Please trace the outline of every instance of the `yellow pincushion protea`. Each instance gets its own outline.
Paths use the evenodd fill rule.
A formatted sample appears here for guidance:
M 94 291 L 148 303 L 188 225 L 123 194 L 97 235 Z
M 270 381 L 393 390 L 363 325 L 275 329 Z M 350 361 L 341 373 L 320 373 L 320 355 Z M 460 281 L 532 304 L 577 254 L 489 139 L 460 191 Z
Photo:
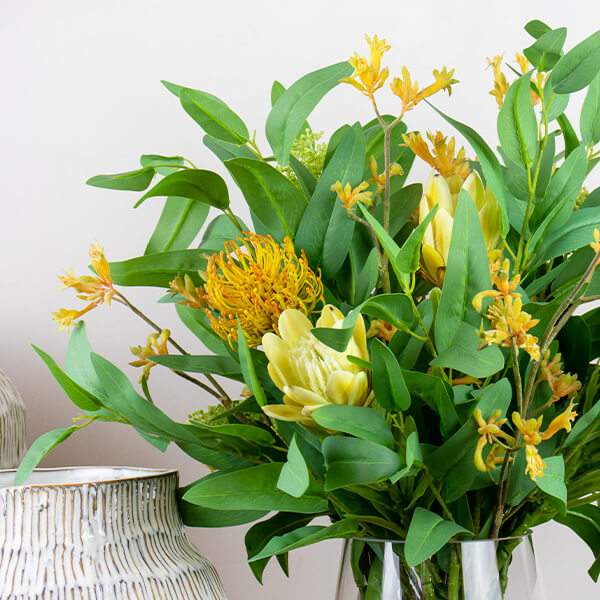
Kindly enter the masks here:
M 206 306 L 205 310 L 214 331 L 223 339 L 231 343 L 238 340 L 238 320 L 249 346 L 258 347 L 265 332 L 276 331 L 279 317 L 287 309 L 293 308 L 304 314 L 310 314 L 321 300 L 323 290 L 321 280 L 310 268 L 304 252 L 297 256 L 291 240 L 286 236 L 281 246 L 270 237 L 247 232 L 241 237 L 225 243 L 225 251 L 211 257 L 205 274 L 206 280 L 204 287 Z
M 268 416 L 285 421 L 295 421 L 308 425 L 316 425 L 310 414 L 320 406 L 334 404 L 363 406 L 372 397 L 368 373 L 364 368 L 348 361 L 347 354 L 365 360 L 369 359 L 366 343 L 365 323 L 359 315 L 355 325 L 353 335 L 345 351 L 338 352 L 319 341 L 312 333 L 313 326 L 307 317 L 298 310 L 288 309 L 281 314 L 278 325 L 279 335 L 272 333 L 265 334 L 262 341 L 264 351 L 269 361 L 268 372 L 275 385 L 285 394 L 284 399 L 285 404 L 264 406 L 263 410 Z M 344 318 L 341 312 L 331 305 L 325 305 L 315 327 L 340 328 Z

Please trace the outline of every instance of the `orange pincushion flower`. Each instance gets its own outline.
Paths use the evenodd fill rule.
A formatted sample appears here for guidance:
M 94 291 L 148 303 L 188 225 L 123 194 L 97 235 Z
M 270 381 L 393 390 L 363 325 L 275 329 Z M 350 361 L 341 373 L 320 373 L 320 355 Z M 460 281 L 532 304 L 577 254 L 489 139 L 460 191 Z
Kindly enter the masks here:
M 214 331 L 222 338 L 231 344 L 238 340 L 238 321 L 250 347 L 260 346 L 264 333 L 271 331 L 278 332 L 277 326 L 279 317 L 284 310 L 294 308 L 305 314 L 311 313 L 322 299 L 323 290 L 321 278 L 310 269 L 304 251 L 299 258 L 295 253 L 292 241 L 287 236 L 281 245 L 274 241 L 272 237 L 245 232 L 243 236 L 225 243 L 225 251 L 211 256 L 207 267 L 205 289 L 206 313 Z

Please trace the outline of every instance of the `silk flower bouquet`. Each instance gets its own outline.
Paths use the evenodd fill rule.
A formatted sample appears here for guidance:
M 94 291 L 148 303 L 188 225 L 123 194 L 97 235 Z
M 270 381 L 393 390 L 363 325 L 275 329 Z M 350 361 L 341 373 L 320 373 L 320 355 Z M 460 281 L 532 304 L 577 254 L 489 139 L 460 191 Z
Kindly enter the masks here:
M 433 82 L 422 88 L 405 67 L 393 79 L 382 65 L 386 41 L 367 37 L 369 53 L 307 74 L 288 88 L 276 81 L 271 90 L 272 108 L 265 125 L 269 151 L 260 148 L 240 117 L 219 98 L 202 91 L 162 82 L 204 132 L 203 142 L 222 162 L 249 204 L 251 226 L 232 213 L 227 186 L 219 174 L 198 168 L 188 158 L 142 155 L 139 170 L 90 178 L 89 185 L 118 190 L 146 191 L 135 206 L 151 198 L 167 198 L 143 256 L 110 264 L 98 244 L 91 247 L 91 275 L 63 274 L 60 281 L 88 303 L 83 309 L 56 311 L 61 330 L 73 326 L 64 369 L 39 348 L 35 349 L 81 414 L 70 427 L 45 433 L 32 446 L 15 476 L 19 484 L 54 446 L 97 420 L 127 424 L 161 451 L 171 443 L 213 471 L 180 491 L 180 506 L 186 525 L 216 527 L 255 522 L 245 537 L 249 564 L 258 580 L 273 555 L 286 571 L 288 551 L 331 538 L 354 538 L 353 571 L 360 597 L 374 597 L 382 561 L 368 539 L 404 540 L 399 557 L 409 569 L 426 564 L 423 598 L 459 598 L 462 585 L 456 546 L 448 552 L 448 541 L 518 537 L 498 543 L 498 567 L 505 575 L 514 547 L 530 528 L 553 519 L 573 529 L 589 544 L 597 558 L 588 572 L 597 580 L 600 568 L 600 426 L 599 375 L 600 309 L 581 310 L 600 295 L 600 278 L 594 273 L 600 257 L 600 188 L 588 193 L 584 180 L 600 159 L 593 146 L 600 140 L 600 31 L 565 52 L 566 31 L 534 20 L 525 27 L 534 40 L 513 65 L 492 59 L 499 145 L 495 153 L 474 129 L 438 111 L 429 101 L 458 82 L 450 69 L 433 70 Z M 118 367 L 91 351 L 81 317 L 95 307 L 113 302 L 126 306 L 152 330 L 145 345 L 133 348 L 133 365 L 143 369 L 138 389 Z M 322 97 L 339 83 L 353 85 L 372 106 L 375 117 L 368 123 L 342 124 L 324 144 L 305 121 Z M 190 415 L 186 423 L 174 422 L 152 399 L 148 375 L 157 364 L 199 388 L 199 398 L 214 397 L 215 405 Z M 199 340 L 198 348 L 187 350 L 125 297 L 122 287 L 150 286 L 168 290 L 162 298 Z M 405 119 L 426 103 L 469 143 L 472 160 L 446 134 L 409 132 Z M 416 156 L 430 164 L 433 172 L 425 183 L 405 184 Z M 577 132 L 565 113 L 570 95 L 586 89 Z M 231 397 L 218 381 L 222 377 L 246 384 L 238 397 Z M 381 92 L 388 84 L 393 94 L 389 114 L 381 110 Z M 310 525 L 314 518 L 328 516 L 330 525 Z

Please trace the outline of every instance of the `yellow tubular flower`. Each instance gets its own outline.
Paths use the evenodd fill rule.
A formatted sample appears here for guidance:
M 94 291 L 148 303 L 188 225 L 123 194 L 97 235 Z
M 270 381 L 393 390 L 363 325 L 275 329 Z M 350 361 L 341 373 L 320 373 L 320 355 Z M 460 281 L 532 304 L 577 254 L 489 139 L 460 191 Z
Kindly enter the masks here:
M 148 359 L 149 356 L 162 355 L 168 355 L 167 343 L 170 336 L 170 331 L 166 329 L 159 333 L 154 333 L 149 335 L 146 342 L 146 346 L 130 347 L 130 352 L 139 358 L 129 363 L 131 365 L 135 367 L 144 367 L 142 376 L 140 378 L 140 383 L 144 378 L 148 379 L 151 368 L 157 364 Z
M 88 306 L 81 310 L 69 309 L 62 308 L 53 313 L 53 319 L 60 324 L 59 331 L 66 329 L 73 325 L 75 320 L 104 302 L 110 306 L 112 298 L 117 292 L 114 288 L 109 265 L 103 253 L 103 248 L 96 244 L 91 244 L 89 254 L 92 267 L 97 275 L 76 277 L 72 274 L 72 268 L 59 278 L 62 284 L 61 289 L 73 288 L 78 292 L 77 297 L 88 302 Z
M 503 104 L 506 93 L 509 87 L 506 77 L 501 71 L 502 55 L 497 55 L 492 59 L 487 58 L 488 66 L 492 67 L 494 76 L 494 89 L 488 92 L 495 97 L 498 107 L 501 108 Z
M 304 252 L 298 257 L 295 253 L 292 241 L 286 237 L 281 246 L 271 238 L 252 233 L 244 233 L 243 237 L 225 243 L 225 251 L 210 257 L 207 268 L 205 288 L 206 313 L 213 329 L 220 337 L 231 344 L 238 339 L 238 321 L 249 345 L 254 348 L 261 343 L 262 337 L 267 331 L 278 331 L 278 319 L 286 309 L 294 308 L 305 314 L 311 313 L 322 299 L 323 288 L 320 277 L 311 270 Z
M 499 419 L 501 412 L 500 410 L 495 411 L 492 416 L 487 422 L 483 419 L 482 414 L 480 409 L 475 409 L 473 416 L 479 426 L 477 432 L 481 436 L 477 444 L 474 456 L 474 464 L 477 469 L 484 472 L 490 469 L 490 464 L 494 465 L 496 451 L 494 449 L 498 444 L 498 438 L 502 438 L 506 440 L 511 444 L 515 443 L 514 438 L 500 429 L 507 422 L 506 418 Z M 484 462 L 482 455 L 482 451 L 487 444 L 492 444 L 492 449 L 489 454 L 493 456 Z
M 402 73 L 402 78 L 397 77 L 391 82 L 390 87 L 393 93 L 400 98 L 402 105 L 402 113 L 412 110 L 418 103 L 442 90 L 446 90 L 451 96 L 451 86 L 459 81 L 453 78 L 454 70 L 448 71 L 446 66 L 440 71 L 433 69 L 434 82 L 421 90 L 417 81 L 412 82 L 410 74 L 407 68 L 403 66 Z
M 196 309 L 206 309 L 205 290 L 201 287 L 199 288 L 195 286 L 191 278 L 187 273 L 185 275 L 183 280 L 179 274 L 170 284 L 170 290 L 173 295 L 179 294 L 186 299 L 178 303 Z
M 598 228 L 595 228 L 593 233 L 594 241 L 595 242 L 590 243 L 590 247 L 597 253 L 599 253 L 600 251 L 600 232 Z
M 366 35 L 365 37 L 370 47 L 370 56 L 369 60 L 356 54 L 348 60 L 354 69 L 353 75 L 339 80 L 352 85 L 368 97 L 372 98 L 375 92 L 383 86 L 388 76 L 389 72 L 387 68 L 381 69 L 381 60 L 384 53 L 390 49 L 385 39 L 379 40 L 377 36 L 370 38 Z
M 378 167 L 377 162 L 374 156 L 372 154 L 370 161 L 370 167 L 372 175 L 372 179 L 368 183 L 376 183 L 379 193 L 383 190 L 385 186 L 385 171 L 382 173 L 378 173 Z M 395 162 L 390 164 L 390 178 L 396 175 L 402 175 L 403 171 L 402 166 Z
M 356 202 L 360 202 L 368 206 L 371 206 L 372 200 L 371 202 L 372 193 L 364 190 L 370 185 L 366 182 L 363 182 L 353 189 L 348 182 L 344 188 L 339 180 L 329 189 L 336 192 L 342 203 L 350 215 Z
M 311 416 L 312 411 L 321 406 L 329 404 L 338 404 L 362 406 L 372 398 L 368 371 L 346 359 L 348 354 L 369 361 L 363 317 L 358 317 L 352 337 L 345 351 L 338 352 L 328 347 L 312 335 L 313 326 L 306 316 L 296 309 L 288 309 L 281 314 L 278 324 L 279 335 L 268 333 L 263 336 L 262 345 L 269 361 L 268 372 L 275 385 L 284 393 L 284 404 L 263 406 L 263 410 L 268 416 L 285 421 L 295 421 L 308 425 L 316 425 Z M 325 305 L 315 327 L 340 328 L 344 318 L 338 309 L 330 305 Z
M 376 337 L 384 341 L 389 342 L 394 335 L 397 331 L 397 328 L 389 323 L 379 319 L 373 319 L 370 324 L 369 328 L 365 336 L 370 339 L 371 338 Z

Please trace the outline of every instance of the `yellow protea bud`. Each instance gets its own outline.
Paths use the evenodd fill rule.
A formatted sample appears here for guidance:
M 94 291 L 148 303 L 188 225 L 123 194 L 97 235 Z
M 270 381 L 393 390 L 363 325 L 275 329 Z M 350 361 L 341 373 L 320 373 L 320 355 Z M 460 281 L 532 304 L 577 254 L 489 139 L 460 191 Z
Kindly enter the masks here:
M 372 400 L 369 373 L 363 368 L 347 360 L 348 354 L 369 361 L 366 343 L 365 325 L 361 316 L 357 319 L 352 338 L 343 352 L 337 352 L 319 341 L 312 333 L 313 326 L 306 316 L 294 309 L 288 309 L 281 314 L 278 325 L 279 335 L 268 333 L 263 337 L 262 344 L 269 362 L 268 373 L 275 384 L 284 394 L 284 404 L 263 406 L 263 410 L 268 416 L 285 421 L 295 421 L 308 425 L 316 426 L 311 414 L 316 409 L 327 404 L 339 404 L 363 406 Z M 344 318 L 341 312 L 331 305 L 325 305 L 315 327 L 340 328 Z

